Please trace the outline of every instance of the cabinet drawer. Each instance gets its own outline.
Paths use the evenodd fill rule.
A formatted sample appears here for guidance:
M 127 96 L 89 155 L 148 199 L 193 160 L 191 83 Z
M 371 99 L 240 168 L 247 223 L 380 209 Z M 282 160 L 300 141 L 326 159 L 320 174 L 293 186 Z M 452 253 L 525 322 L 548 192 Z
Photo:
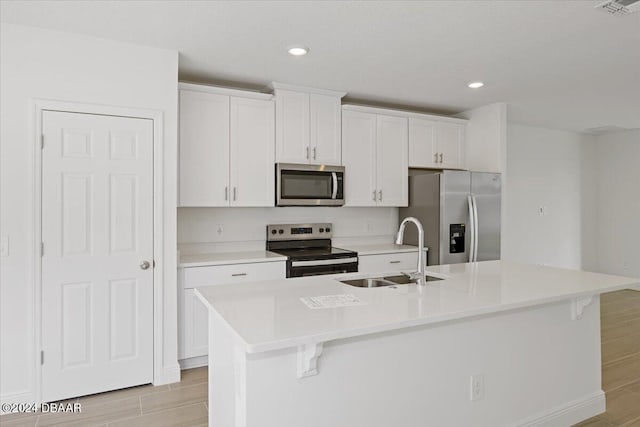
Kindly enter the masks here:
M 407 252 L 403 253 L 389 254 L 365 255 L 359 257 L 359 272 L 370 273 L 401 271 L 415 271 L 417 267 L 417 252 Z
M 282 278 L 286 277 L 286 261 L 278 261 L 276 262 L 253 263 L 200 267 L 188 267 L 183 269 L 182 276 L 182 283 L 184 289 L 193 288 L 201 286 L 205 286 L 266 280 Z

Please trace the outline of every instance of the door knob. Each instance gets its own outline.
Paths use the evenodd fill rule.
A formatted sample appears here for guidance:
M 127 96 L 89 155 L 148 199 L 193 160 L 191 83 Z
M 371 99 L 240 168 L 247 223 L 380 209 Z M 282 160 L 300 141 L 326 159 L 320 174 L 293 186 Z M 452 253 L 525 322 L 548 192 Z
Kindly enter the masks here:
M 145 270 L 149 269 L 150 265 L 151 265 L 150 262 L 145 260 L 140 264 L 140 268 L 143 270 Z

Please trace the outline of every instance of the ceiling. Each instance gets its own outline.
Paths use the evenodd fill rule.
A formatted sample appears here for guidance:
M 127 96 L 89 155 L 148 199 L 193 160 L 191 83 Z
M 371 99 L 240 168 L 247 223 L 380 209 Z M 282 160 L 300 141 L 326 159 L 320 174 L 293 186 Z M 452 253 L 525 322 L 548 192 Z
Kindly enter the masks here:
M 593 8 L 601 0 L 543 1 L 320 1 L 308 2 L 244 1 L 1 1 L 1 21 L 91 35 L 180 51 L 180 80 L 217 83 L 248 88 L 262 88 L 272 81 L 346 91 L 350 100 L 396 105 L 436 112 L 453 113 L 496 102 L 508 102 L 510 120 L 539 126 L 579 131 L 606 126 L 640 129 L 640 13 L 617 17 Z M 295 43 L 309 46 L 310 53 L 302 58 L 288 55 L 285 48 Z M 468 89 L 467 82 L 482 80 L 486 86 L 477 90 Z

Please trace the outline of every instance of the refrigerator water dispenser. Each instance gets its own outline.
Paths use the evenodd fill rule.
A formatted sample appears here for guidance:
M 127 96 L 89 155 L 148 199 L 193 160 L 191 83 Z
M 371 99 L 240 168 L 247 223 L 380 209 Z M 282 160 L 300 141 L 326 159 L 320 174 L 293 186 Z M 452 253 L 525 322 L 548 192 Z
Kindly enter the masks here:
M 465 224 L 450 224 L 450 237 L 450 245 L 449 253 L 465 253 Z

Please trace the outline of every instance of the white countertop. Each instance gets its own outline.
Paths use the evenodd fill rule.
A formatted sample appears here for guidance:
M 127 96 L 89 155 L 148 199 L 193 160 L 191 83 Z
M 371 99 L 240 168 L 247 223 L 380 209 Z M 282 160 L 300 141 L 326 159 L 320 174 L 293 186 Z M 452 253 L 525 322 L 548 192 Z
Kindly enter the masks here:
M 357 288 L 339 282 L 336 278 L 372 277 L 362 273 L 343 275 L 309 277 L 197 288 L 196 293 L 209 309 L 218 314 L 237 337 L 247 353 L 256 353 L 301 345 L 465 318 L 543 304 L 627 288 L 640 283 L 638 279 L 500 261 L 484 262 L 427 267 L 428 272 L 447 279 L 430 283 L 426 286 L 407 285 L 377 288 Z M 313 297 L 340 294 L 352 294 L 367 304 L 357 306 L 323 309 L 310 309 L 301 301 L 300 297 Z
M 262 251 L 232 252 L 206 253 L 183 255 L 180 256 L 179 267 L 196 267 L 235 264 L 248 263 L 256 263 L 282 261 L 286 261 L 288 257 L 264 250 Z
M 417 252 L 419 247 L 410 245 L 397 245 L 393 243 L 386 243 L 384 244 L 376 244 L 354 245 L 344 245 L 342 246 L 338 245 L 339 248 L 355 251 L 360 255 L 391 254 L 396 253 Z
M 181 255 L 179 260 L 178 267 L 196 267 L 248 263 L 272 262 L 277 261 L 286 261 L 287 257 L 270 251 L 262 251 L 230 252 L 220 252 L 202 253 Z M 413 252 L 418 250 L 417 246 L 405 245 L 396 245 L 392 243 L 387 243 L 383 244 L 349 245 L 335 245 L 342 249 L 355 251 L 360 255 L 388 254 L 395 253 Z

